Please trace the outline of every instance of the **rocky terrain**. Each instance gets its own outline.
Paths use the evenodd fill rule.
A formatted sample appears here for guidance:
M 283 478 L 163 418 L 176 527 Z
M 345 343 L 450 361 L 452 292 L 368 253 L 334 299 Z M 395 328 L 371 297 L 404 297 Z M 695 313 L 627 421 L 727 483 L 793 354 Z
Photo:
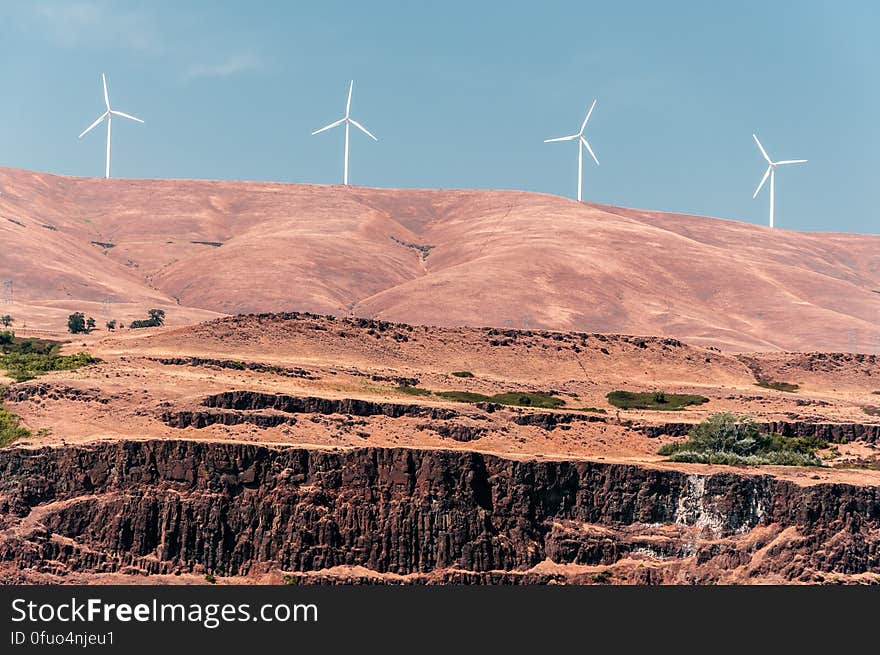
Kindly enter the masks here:
M 418 326 L 366 319 L 287 313 L 229 317 L 192 326 L 92 334 L 64 346 L 64 352 L 89 351 L 99 362 L 13 384 L 4 391 L 4 407 L 21 417 L 31 435 L 0 451 L 0 581 L 204 583 L 207 575 L 221 583 L 508 584 L 873 583 L 880 582 L 879 417 L 865 410 L 880 403 L 880 359 L 845 353 L 728 353 L 667 338 L 539 330 Z M 657 453 L 660 445 L 680 441 L 693 425 L 722 410 L 749 414 L 767 431 L 826 440 L 822 467 L 742 467 L 676 463 Z M 706 402 L 676 411 L 622 409 L 610 404 L 606 394 L 619 389 L 703 396 Z M 494 398 L 553 398 L 552 406 L 509 405 Z M 461 394 L 487 399 L 461 403 Z
M 350 582 L 353 567 L 365 572 L 361 581 L 427 583 L 524 583 L 573 582 L 686 583 L 769 581 L 817 582 L 864 578 L 880 583 L 880 489 L 832 483 L 804 486 L 753 473 L 694 473 L 598 462 L 520 461 L 470 452 L 410 449 L 363 448 L 333 451 L 185 441 L 142 441 L 29 451 L 17 449 L 0 452 L 0 487 L 4 530 L 0 558 L 7 575 L 67 576 L 82 573 L 149 575 L 209 574 L 228 577 L 284 572 L 289 582 Z

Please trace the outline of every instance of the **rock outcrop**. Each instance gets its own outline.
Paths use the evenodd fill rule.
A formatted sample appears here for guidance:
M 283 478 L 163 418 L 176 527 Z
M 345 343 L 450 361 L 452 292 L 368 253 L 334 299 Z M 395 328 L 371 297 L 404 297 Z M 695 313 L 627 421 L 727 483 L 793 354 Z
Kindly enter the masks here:
M 133 441 L 72 447 L 0 450 L 0 562 L 19 571 L 167 573 L 209 571 L 216 575 L 249 575 L 280 570 L 298 575 L 357 565 L 380 574 L 413 577 L 412 581 L 510 582 L 580 581 L 580 577 L 529 569 L 541 563 L 620 567 L 632 582 L 717 581 L 752 579 L 819 580 L 830 574 L 865 574 L 880 571 L 880 489 L 836 484 L 800 485 L 765 475 L 726 473 L 703 475 L 604 462 L 518 461 L 473 452 L 368 448 L 339 451 L 191 441 Z M 635 560 L 648 566 L 625 568 Z

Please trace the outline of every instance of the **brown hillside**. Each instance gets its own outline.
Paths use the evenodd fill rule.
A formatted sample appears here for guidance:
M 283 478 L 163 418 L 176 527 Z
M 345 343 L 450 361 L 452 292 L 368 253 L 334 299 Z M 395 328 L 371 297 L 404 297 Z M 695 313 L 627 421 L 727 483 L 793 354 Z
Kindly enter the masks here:
M 736 222 L 576 203 L 559 197 L 511 191 L 391 190 L 263 183 L 69 178 L 0 167 L 0 278 L 14 279 L 15 304 L 3 308 L 29 327 L 61 331 L 68 312 L 80 308 L 98 317 L 131 320 L 153 306 L 166 308 L 171 324 L 189 323 L 223 313 L 294 310 L 373 317 L 416 324 L 497 326 L 669 336 L 732 350 L 880 351 L 880 236 L 801 233 Z

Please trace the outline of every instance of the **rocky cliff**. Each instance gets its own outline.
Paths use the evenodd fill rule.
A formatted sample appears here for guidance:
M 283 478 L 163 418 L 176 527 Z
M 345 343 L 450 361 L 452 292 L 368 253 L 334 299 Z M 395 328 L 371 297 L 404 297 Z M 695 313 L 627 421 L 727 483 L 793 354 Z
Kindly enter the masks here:
M 410 581 L 497 582 L 595 581 L 595 567 L 605 567 L 622 582 L 698 582 L 761 579 L 812 581 L 880 572 L 880 489 L 834 484 L 802 486 L 768 476 L 727 473 L 704 475 L 601 462 L 517 461 L 473 452 L 368 448 L 337 451 L 189 441 L 131 441 L 75 447 L 3 450 L 0 459 L 0 561 L 18 571 L 63 574 L 70 571 L 150 573 L 209 572 L 221 576 L 283 571 L 295 576 L 345 566 L 362 566 L 377 574 L 408 576 Z

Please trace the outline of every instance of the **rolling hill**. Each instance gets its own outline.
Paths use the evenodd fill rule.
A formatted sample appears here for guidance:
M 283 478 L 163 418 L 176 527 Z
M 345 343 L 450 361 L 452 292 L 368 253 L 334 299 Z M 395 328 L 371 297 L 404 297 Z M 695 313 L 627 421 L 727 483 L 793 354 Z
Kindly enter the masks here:
M 140 318 L 148 307 L 165 307 L 171 324 L 187 324 L 224 314 L 294 310 L 371 317 L 418 324 L 516 327 L 665 336 L 736 351 L 775 350 L 880 352 L 880 236 L 795 232 L 724 220 L 577 203 L 560 197 L 513 191 L 445 190 L 397 190 L 252 182 L 72 178 L 0 167 L 0 278 L 13 280 L 14 302 L 0 307 L 28 328 L 63 331 L 67 314 L 79 308 L 103 320 Z

